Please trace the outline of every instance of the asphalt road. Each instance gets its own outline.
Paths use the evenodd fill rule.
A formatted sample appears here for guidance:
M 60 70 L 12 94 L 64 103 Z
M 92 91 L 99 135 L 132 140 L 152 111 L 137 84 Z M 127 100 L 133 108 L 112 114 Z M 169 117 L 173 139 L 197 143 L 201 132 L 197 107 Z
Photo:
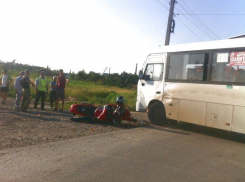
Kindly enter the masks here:
M 78 138 L 59 142 L 0 151 L 0 181 L 23 181 L 25 182 L 44 181 L 54 182 L 99 181 L 113 182 L 118 181 L 147 181 L 151 181 L 155 182 L 160 181 L 207 181 L 215 182 L 220 181 L 245 181 L 245 136 L 232 133 L 227 133 L 222 131 L 187 125 L 182 125 L 162 127 L 153 126 L 149 126 L 131 129 L 127 129 L 114 132 L 97 135 Z

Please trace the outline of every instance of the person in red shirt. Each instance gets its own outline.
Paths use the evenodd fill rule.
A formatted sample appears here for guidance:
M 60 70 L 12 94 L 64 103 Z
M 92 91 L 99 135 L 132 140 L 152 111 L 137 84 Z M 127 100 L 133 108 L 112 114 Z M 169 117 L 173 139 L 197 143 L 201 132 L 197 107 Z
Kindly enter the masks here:
M 54 111 L 57 111 L 58 107 L 59 98 L 60 100 L 61 98 L 62 104 L 62 109 L 61 107 L 60 111 L 63 111 L 64 107 L 65 91 L 66 82 L 66 78 L 64 74 L 63 75 L 63 70 L 61 69 L 60 68 L 59 73 L 60 74 L 57 78 L 56 89 L 56 100 L 55 107 Z

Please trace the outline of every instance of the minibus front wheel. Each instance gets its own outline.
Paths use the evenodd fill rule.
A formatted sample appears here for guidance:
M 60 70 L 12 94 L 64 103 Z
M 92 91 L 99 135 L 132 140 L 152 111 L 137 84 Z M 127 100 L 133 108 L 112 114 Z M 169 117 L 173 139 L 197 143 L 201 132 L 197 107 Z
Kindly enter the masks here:
M 167 123 L 165 109 L 162 103 L 160 102 L 155 102 L 157 103 L 153 103 L 150 107 L 148 113 L 148 117 L 150 121 L 154 124 L 159 125 L 165 125 Z

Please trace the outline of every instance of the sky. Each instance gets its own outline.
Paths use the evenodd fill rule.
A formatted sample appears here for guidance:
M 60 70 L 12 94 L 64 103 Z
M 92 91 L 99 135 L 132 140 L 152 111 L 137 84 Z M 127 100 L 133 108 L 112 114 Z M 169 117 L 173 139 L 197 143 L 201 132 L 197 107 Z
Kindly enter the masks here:
M 136 63 L 139 71 L 147 55 L 158 48 L 164 46 L 169 9 L 169 0 L 55 0 L 0 0 L 0 60 L 7 62 L 13 61 L 15 59 L 17 63 L 34 65 L 56 69 L 62 69 L 67 72 L 71 71 L 77 72 L 83 70 L 87 72 L 93 71 L 100 73 L 104 71 L 106 67 L 111 69 L 111 73 L 120 73 L 124 71 L 134 74 Z M 175 16 L 175 28 L 170 40 L 170 45 L 204 41 L 208 41 L 228 38 L 236 35 L 245 34 L 244 18 L 245 0 L 178 0 L 174 10 Z M 197 14 L 199 20 L 192 14 Z M 200 19 L 202 22 L 200 26 Z

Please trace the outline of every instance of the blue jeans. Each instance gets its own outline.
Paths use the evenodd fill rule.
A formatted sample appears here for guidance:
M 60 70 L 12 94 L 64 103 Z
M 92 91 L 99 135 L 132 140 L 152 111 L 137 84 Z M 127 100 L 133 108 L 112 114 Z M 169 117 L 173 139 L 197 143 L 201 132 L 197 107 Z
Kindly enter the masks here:
M 15 110 L 18 110 L 19 109 L 19 105 L 21 100 L 22 93 L 18 93 L 17 91 L 16 95 L 15 108 Z

